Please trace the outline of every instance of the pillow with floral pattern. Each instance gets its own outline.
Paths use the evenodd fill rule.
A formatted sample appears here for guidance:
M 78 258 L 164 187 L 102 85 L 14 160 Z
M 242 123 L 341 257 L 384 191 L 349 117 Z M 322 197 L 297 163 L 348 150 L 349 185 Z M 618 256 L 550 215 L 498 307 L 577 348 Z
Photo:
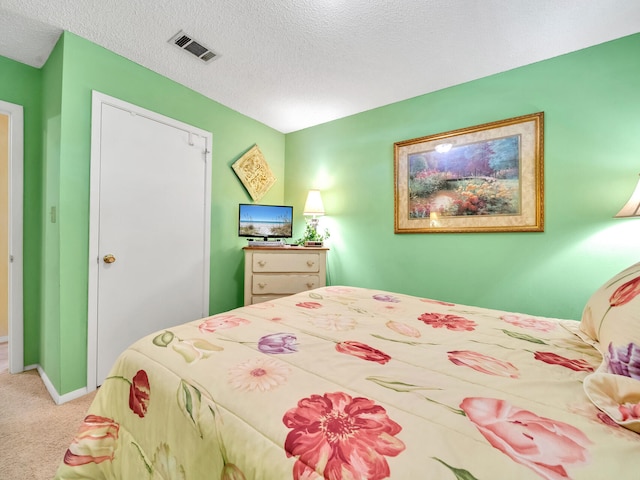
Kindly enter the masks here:
M 611 344 L 616 348 L 626 347 L 631 343 L 640 346 L 640 262 L 617 274 L 596 291 L 589 300 L 584 308 L 580 325 L 580 330 L 592 339 L 599 343 L 595 345 L 605 357 L 609 353 Z
M 640 381 L 627 377 L 618 375 L 603 373 L 594 373 L 585 378 L 584 383 L 584 390 L 594 405 L 605 413 L 618 424 L 635 432 L 640 433 Z
M 636 263 L 613 277 L 594 293 L 585 306 L 580 325 L 580 330 L 595 342 L 594 346 L 603 354 L 603 360 L 598 371 L 585 379 L 584 390 L 595 405 L 620 425 L 640 433 L 640 263 Z

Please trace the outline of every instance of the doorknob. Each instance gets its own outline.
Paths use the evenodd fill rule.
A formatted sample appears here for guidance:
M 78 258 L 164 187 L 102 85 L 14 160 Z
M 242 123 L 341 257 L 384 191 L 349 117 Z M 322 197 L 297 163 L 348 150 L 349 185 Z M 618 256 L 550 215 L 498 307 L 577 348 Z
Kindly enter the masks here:
M 103 257 L 104 264 L 105 263 L 110 264 L 115 262 L 116 260 L 115 256 L 111 254 L 108 254 Z

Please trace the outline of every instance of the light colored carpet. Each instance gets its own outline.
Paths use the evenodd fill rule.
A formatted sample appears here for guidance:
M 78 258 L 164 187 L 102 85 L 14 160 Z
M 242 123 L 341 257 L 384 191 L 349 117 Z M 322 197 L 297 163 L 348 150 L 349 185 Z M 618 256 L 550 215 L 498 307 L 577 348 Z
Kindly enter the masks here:
M 39 480 L 51 480 L 54 476 L 57 468 L 83 419 L 94 396 L 95 392 L 61 405 L 55 405 L 36 370 L 32 370 L 18 374 L 0 373 L 0 435 L 2 446 L 0 457 L 0 479 Z

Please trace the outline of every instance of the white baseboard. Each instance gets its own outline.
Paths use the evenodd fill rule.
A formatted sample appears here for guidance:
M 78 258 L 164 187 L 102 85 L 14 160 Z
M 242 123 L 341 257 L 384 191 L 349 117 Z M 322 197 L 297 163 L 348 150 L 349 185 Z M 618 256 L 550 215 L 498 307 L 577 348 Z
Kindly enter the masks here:
M 48 392 L 56 404 L 59 405 L 83 396 L 89 392 L 86 387 L 73 391 L 63 395 L 60 395 L 56 390 L 52 383 L 40 365 L 37 365 L 36 367 L 41 378 Z M 30 369 L 35 367 L 25 368 L 26 369 Z

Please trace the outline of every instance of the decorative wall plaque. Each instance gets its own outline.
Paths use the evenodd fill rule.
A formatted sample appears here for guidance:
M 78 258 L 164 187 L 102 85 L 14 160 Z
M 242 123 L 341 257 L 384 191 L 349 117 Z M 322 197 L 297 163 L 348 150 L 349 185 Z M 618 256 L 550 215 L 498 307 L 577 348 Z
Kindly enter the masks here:
M 257 145 L 255 145 L 231 166 L 251 196 L 254 202 L 258 202 L 268 191 L 275 182 L 276 179 Z

